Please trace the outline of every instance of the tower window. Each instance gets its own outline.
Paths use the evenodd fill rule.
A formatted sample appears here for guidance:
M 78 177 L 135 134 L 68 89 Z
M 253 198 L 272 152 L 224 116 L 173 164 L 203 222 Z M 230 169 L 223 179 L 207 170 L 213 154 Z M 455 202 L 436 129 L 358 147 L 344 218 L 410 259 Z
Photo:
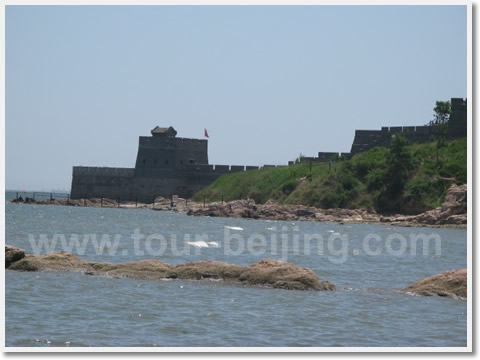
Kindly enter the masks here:
M 155 166 L 157 163 L 157 159 L 155 159 L 154 162 Z
M 193 164 L 196 162 L 192 159 L 189 159 L 189 164 Z
M 145 166 L 146 162 L 146 159 L 143 159 L 143 163 Z
M 165 160 L 165 165 L 168 165 L 168 160 L 169 159 Z

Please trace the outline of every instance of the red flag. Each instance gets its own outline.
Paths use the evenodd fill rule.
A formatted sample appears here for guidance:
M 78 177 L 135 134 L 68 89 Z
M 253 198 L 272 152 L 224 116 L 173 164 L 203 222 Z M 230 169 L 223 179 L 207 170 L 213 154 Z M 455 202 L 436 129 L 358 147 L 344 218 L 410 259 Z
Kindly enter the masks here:
M 209 137 L 206 127 L 204 131 L 204 135 L 206 138 L 210 138 Z

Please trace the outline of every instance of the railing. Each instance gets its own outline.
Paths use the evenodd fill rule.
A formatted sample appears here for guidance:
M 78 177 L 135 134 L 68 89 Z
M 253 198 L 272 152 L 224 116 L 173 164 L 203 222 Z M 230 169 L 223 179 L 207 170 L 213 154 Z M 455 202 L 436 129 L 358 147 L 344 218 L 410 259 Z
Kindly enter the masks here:
M 67 200 L 71 197 L 69 193 L 45 192 L 39 192 L 17 191 L 5 191 L 5 199 L 10 201 L 15 200 L 17 201 L 21 199 L 23 200 L 30 199 L 34 201 L 43 200 L 48 200 L 52 201 L 54 200 L 63 199 Z

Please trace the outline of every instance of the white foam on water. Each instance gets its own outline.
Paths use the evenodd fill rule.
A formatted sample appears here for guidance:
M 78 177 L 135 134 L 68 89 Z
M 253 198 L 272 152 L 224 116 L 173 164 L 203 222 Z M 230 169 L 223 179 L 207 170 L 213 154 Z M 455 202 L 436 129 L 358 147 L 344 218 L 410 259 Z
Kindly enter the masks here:
M 193 242 L 187 242 L 188 245 L 200 248 L 207 248 L 209 247 L 207 243 L 204 241 L 197 241 Z
M 244 230 L 244 229 L 240 227 L 230 226 L 225 226 L 225 228 L 233 230 L 241 231 Z
M 268 227 L 267 230 L 274 231 L 276 231 L 276 227 Z
M 217 247 L 219 247 L 219 244 L 216 242 L 195 241 L 193 242 L 187 242 L 188 245 L 200 248 Z

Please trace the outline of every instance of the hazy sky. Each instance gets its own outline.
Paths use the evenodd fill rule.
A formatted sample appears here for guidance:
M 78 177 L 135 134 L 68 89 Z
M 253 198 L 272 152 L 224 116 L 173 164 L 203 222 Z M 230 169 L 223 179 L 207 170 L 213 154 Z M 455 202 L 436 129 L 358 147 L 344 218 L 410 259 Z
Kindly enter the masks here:
M 156 125 L 175 127 L 179 137 L 203 138 L 204 127 L 209 130 L 209 160 L 211 164 L 255 165 L 284 164 L 302 154 L 313 157 L 320 151 L 350 151 L 355 129 L 378 129 L 382 126 L 422 125 L 431 120 L 435 101 L 467 96 L 466 6 L 102 6 L 6 6 L 6 189 L 46 190 L 70 188 L 72 165 L 134 167 L 139 136 L 147 136 Z

